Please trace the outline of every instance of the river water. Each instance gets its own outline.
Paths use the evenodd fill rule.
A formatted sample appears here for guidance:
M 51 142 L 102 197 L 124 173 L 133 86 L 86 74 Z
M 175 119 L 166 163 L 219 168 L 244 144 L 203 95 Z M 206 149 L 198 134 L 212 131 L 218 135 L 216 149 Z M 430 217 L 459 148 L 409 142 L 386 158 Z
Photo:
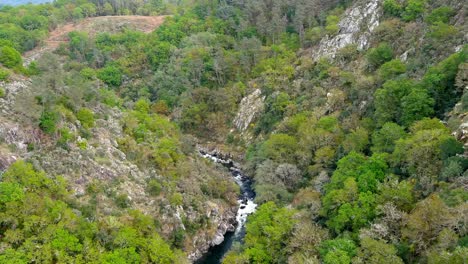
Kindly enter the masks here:
M 212 154 L 200 152 L 203 157 L 210 159 L 217 163 L 222 164 L 228 168 L 235 181 L 240 187 L 241 194 L 238 201 L 239 205 L 239 208 L 236 216 L 237 226 L 235 231 L 226 233 L 224 240 L 220 245 L 210 248 L 206 255 L 196 262 L 198 264 L 220 264 L 226 253 L 230 250 L 234 243 L 242 243 L 245 236 L 245 224 L 249 215 L 255 212 L 257 205 L 254 201 L 255 193 L 252 188 L 252 182 L 251 178 L 243 174 L 241 170 L 235 166 L 231 160 L 222 159 Z

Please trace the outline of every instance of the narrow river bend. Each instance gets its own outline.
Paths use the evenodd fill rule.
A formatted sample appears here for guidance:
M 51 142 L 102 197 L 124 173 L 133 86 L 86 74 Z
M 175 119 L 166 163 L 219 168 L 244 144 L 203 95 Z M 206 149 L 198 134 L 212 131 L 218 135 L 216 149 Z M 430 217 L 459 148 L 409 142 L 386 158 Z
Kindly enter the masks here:
M 220 158 L 215 154 L 206 153 L 200 150 L 200 154 L 205 158 L 208 158 L 215 162 L 223 165 L 228 168 L 235 181 L 240 187 L 241 194 L 238 201 L 239 205 L 239 208 L 236 216 L 237 226 L 235 231 L 226 233 L 224 237 L 224 241 L 219 245 L 210 248 L 208 252 L 200 259 L 195 264 L 220 264 L 225 255 L 231 248 L 234 242 L 242 243 L 245 235 L 245 225 L 248 215 L 252 214 L 256 209 L 257 205 L 254 201 L 255 193 L 252 188 L 252 182 L 251 178 L 243 174 L 241 170 L 237 167 L 236 167 L 232 161 Z

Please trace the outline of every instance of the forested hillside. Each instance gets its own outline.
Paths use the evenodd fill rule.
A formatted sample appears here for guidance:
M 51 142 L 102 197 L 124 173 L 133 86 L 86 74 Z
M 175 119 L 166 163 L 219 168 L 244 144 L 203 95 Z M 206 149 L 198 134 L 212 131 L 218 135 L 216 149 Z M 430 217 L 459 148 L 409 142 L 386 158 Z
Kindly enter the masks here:
M 248 217 L 243 243 L 235 243 L 221 263 L 467 263 L 468 259 L 468 158 L 468 57 L 466 3 L 453 0 L 276 0 L 192 1 L 58 0 L 50 4 L 0 7 L 0 263 L 184 263 L 196 261 L 222 240 L 224 234 L 235 229 L 239 188 L 224 168 L 200 156 L 199 149 L 233 159 L 251 176 L 259 209 Z M 135 25 L 134 16 L 159 16 L 165 22 L 151 32 Z M 66 32 L 51 48 L 49 34 Z M 79 25 L 95 17 L 99 17 L 100 24 Z M 117 24 L 105 16 L 123 16 Z

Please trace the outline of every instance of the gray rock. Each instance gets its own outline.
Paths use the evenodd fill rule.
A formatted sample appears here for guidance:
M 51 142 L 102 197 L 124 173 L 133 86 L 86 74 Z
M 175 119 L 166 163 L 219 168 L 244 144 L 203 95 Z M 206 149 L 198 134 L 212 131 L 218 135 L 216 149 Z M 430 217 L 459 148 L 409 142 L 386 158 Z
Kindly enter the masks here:
M 234 120 L 234 124 L 237 129 L 242 132 L 246 130 L 254 119 L 263 111 L 264 107 L 263 101 L 265 100 L 265 97 L 261 95 L 261 89 L 257 89 L 253 92 L 247 96 L 242 99 L 240 105 L 239 110 Z
M 313 58 L 318 59 L 321 57 L 329 57 L 333 58 L 336 56 L 336 52 L 347 45 L 356 44 L 358 49 L 362 50 L 368 47 L 370 37 L 375 28 L 379 25 L 379 20 L 382 15 L 381 0 L 372 0 L 370 1 L 357 1 L 351 8 L 347 9 L 338 25 L 339 27 L 339 31 L 337 35 L 333 36 L 328 36 L 322 39 L 317 49 L 313 53 Z

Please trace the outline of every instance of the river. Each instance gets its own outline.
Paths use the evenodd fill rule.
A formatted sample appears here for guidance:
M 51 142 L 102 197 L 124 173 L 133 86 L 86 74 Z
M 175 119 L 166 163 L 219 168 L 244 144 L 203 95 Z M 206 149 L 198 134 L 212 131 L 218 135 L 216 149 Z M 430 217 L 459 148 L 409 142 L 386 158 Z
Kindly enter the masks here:
M 257 205 L 254 201 L 255 193 L 252 188 L 252 182 L 251 178 L 243 174 L 243 172 L 230 160 L 226 160 L 209 153 L 200 152 L 202 156 L 211 160 L 217 163 L 222 164 L 228 168 L 236 183 L 240 186 L 239 207 L 236 217 L 237 226 L 234 232 L 229 232 L 225 234 L 224 240 L 221 244 L 209 249 L 208 253 L 196 262 L 196 264 L 220 264 L 226 253 L 230 250 L 234 243 L 242 243 L 245 236 L 245 226 L 248 215 L 249 215 L 255 212 Z

